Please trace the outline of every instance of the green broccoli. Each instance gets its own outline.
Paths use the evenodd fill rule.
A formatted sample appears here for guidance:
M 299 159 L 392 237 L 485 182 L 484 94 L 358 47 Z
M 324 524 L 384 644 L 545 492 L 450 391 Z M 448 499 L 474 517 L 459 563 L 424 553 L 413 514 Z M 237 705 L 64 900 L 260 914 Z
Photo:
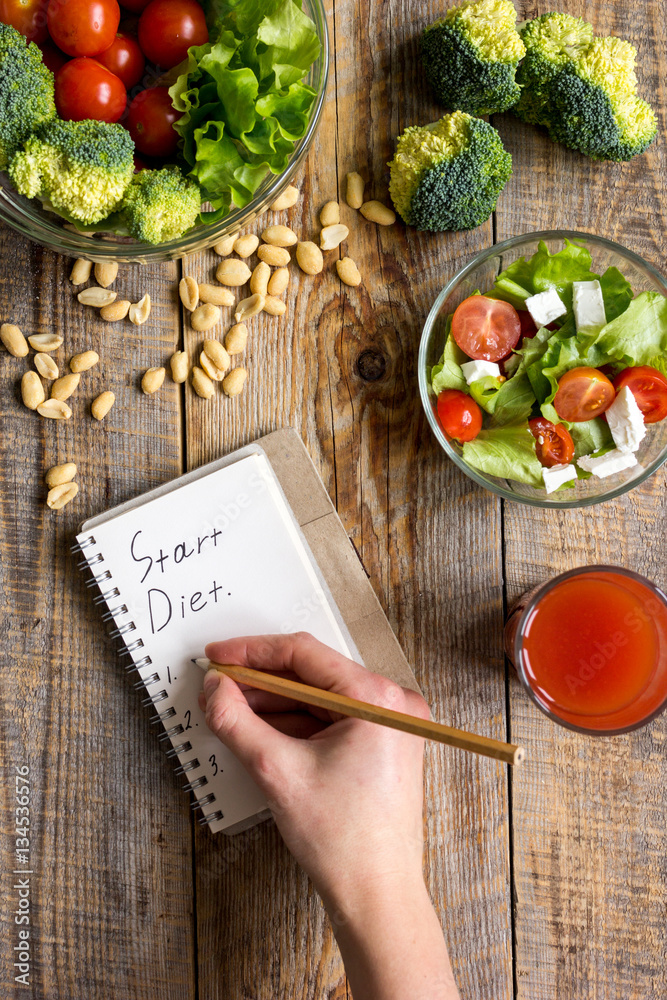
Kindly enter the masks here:
M 26 38 L 11 26 L 0 22 L 0 169 L 5 169 L 11 156 L 30 134 L 43 123 L 55 117 L 56 111 L 54 100 L 54 76 L 43 63 L 40 49 L 33 43 L 26 44 Z
M 178 238 L 194 226 L 201 209 L 202 196 L 198 184 L 183 175 L 177 166 L 169 166 L 158 170 L 152 169 L 140 170 L 134 177 L 124 196 L 120 211 L 130 235 L 139 240 L 153 244 L 157 244 Z
M 427 78 L 440 102 L 450 110 L 461 110 L 474 115 L 486 115 L 507 110 L 519 99 L 521 91 L 515 80 L 516 67 L 526 51 L 516 27 L 517 14 L 510 0 L 466 0 L 462 4 L 447 11 L 444 18 L 437 21 L 424 31 L 421 41 L 421 59 Z
M 471 229 L 483 223 L 493 212 L 499 195 L 513 171 L 511 156 L 504 148 L 497 131 L 484 121 L 458 111 L 444 117 L 432 126 L 407 128 L 397 139 L 395 156 L 390 163 L 390 194 L 397 210 L 405 222 L 422 230 L 438 231 Z
M 541 16 L 523 26 L 522 37 L 526 47 L 526 56 L 517 74 L 517 80 L 522 88 L 522 97 L 512 110 L 521 120 L 546 127 L 551 138 L 596 159 L 622 161 L 644 152 L 655 137 L 657 130 L 656 116 L 649 104 L 637 96 L 637 81 L 635 73 L 636 50 L 629 42 L 616 37 L 595 38 L 591 25 L 581 19 L 557 12 Z
M 9 165 L 9 176 L 19 193 L 29 198 L 38 197 L 49 204 L 54 211 L 74 223 L 92 224 L 107 217 L 118 205 L 132 177 L 134 144 L 127 131 L 120 125 L 88 120 L 78 122 L 54 120 L 41 127 L 12 158 Z

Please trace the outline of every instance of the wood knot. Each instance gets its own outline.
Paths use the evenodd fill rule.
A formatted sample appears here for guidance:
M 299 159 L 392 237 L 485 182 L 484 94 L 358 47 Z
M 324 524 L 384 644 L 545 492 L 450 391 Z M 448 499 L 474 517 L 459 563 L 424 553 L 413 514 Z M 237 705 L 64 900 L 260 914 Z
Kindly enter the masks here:
M 370 348 L 363 351 L 357 359 L 356 364 L 357 371 L 360 377 L 365 381 L 374 382 L 382 379 L 386 372 L 387 366 L 387 360 L 384 354 L 379 350 L 374 348 Z

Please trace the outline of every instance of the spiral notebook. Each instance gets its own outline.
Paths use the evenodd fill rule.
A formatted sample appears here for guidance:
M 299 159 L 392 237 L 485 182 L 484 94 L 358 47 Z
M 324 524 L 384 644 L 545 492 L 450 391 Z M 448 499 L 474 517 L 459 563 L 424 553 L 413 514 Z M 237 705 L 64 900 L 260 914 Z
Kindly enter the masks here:
M 91 570 L 88 585 L 99 590 L 94 603 L 107 606 L 103 617 L 121 643 L 119 654 L 129 660 L 128 671 L 138 671 L 145 704 L 156 707 L 153 719 L 162 725 L 161 737 L 202 814 L 199 821 L 215 832 L 236 833 L 269 816 L 264 797 L 240 764 L 208 729 L 197 702 L 203 674 L 190 660 L 201 655 L 207 642 L 237 635 L 309 631 L 323 642 L 412 688 L 417 685 L 330 501 L 297 433 L 288 428 L 82 524 L 75 549 L 82 554 L 81 568 Z

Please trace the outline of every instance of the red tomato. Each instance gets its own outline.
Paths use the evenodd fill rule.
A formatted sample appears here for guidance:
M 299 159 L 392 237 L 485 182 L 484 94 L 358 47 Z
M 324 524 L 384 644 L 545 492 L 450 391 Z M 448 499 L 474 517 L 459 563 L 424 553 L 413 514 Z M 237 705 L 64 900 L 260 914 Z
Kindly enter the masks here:
M 481 295 L 474 295 L 464 300 L 456 309 L 452 318 L 452 335 L 457 344 L 470 358 L 496 362 L 507 356 L 518 343 L 521 333 L 521 323 L 516 309 L 510 304 L 501 300 L 494 300 Z
M 521 329 L 521 337 L 532 338 L 537 334 L 537 327 L 530 314 L 527 310 L 519 310 L 518 313 Z
M 47 11 L 48 27 L 52 39 L 61 50 L 71 56 L 97 56 L 112 44 L 120 21 L 120 9 L 116 0 L 50 0 Z
M 477 402 L 461 390 L 447 389 L 440 393 L 437 400 L 437 412 L 442 427 L 447 435 L 461 442 L 471 441 L 476 437 L 482 427 L 482 412 Z
M 173 127 L 174 122 L 180 118 L 181 114 L 173 108 L 167 87 L 154 87 L 138 94 L 132 101 L 129 107 L 127 122 L 127 127 L 138 151 L 147 156 L 167 157 L 176 152 L 179 137 Z
M 47 41 L 39 44 L 39 48 L 41 49 L 43 62 L 52 73 L 56 74 L 61 67 L 68 61 L 68 57 L 63 53 L 50 41 Z
M 121 80 L 128 91 L 141 80 L 145 65 L 145 59 L 137 41 L 131 36 L 118 32 L 110 47 L 98 56 L 98 61 Z
M 615 398 L 614 387 L 608 378 L 599 370 L 588 367 L 578 367 L 570 370 L 560 378 L 553 403 L 557 413 L 563 420 L 573 422 L 590 420 L 600 415 L 608 408 Z
M 55 79 L 55 100 L 58 113 L 63 119 L 77 121 L 92 119 L 113 123 L 118 121 L 125 111 L 127 96 L 123 82 L 111 73 L 95 59 L 80 57 L 68 61 L 58 72 Z
M 561 424 L 555 424 L 543 418 L 534 418 L 529 421 L 529 427 L 536 440 L 536 450 L 537 456 L 543 466 L 550 467 L 561 464 L 569 464 L 574 456 L 574 443 L 567 429 Z
M 623 370 L 612 382 L 617 391 L 626 386 L 630 389 L 643 415 L 645 424 L 657 422 L 667 417 L 667 379 L 657 370 L 649 366 L 635 366 Z
M 185 60 L 189 46 L 204 44 L 209 39 L 204 12 L 197 0 L 151 0 L 141 15 L 138 28 L 138 38 L 141 48 L 148 60 L 158 65 L 163 69 L 168 69 Z
M 47 20 L 47 8 L 49 0 L 0 0 L 0 22 L 12 26 L 29 40 L 40 44 L 48 39 Z

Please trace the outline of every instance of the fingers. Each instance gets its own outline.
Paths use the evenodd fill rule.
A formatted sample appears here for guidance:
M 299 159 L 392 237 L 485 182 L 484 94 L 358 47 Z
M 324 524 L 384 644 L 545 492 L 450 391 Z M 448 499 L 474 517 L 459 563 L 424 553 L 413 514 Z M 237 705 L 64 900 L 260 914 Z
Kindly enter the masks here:
M 280 713 L 271 713 L 262 715 L 262 719 L 269 725 L 288 736 L 296 739 L 305 740 L 327 728 L 327 724 L 321 722 L 311 715 L 303 712 L 282 712 Z

